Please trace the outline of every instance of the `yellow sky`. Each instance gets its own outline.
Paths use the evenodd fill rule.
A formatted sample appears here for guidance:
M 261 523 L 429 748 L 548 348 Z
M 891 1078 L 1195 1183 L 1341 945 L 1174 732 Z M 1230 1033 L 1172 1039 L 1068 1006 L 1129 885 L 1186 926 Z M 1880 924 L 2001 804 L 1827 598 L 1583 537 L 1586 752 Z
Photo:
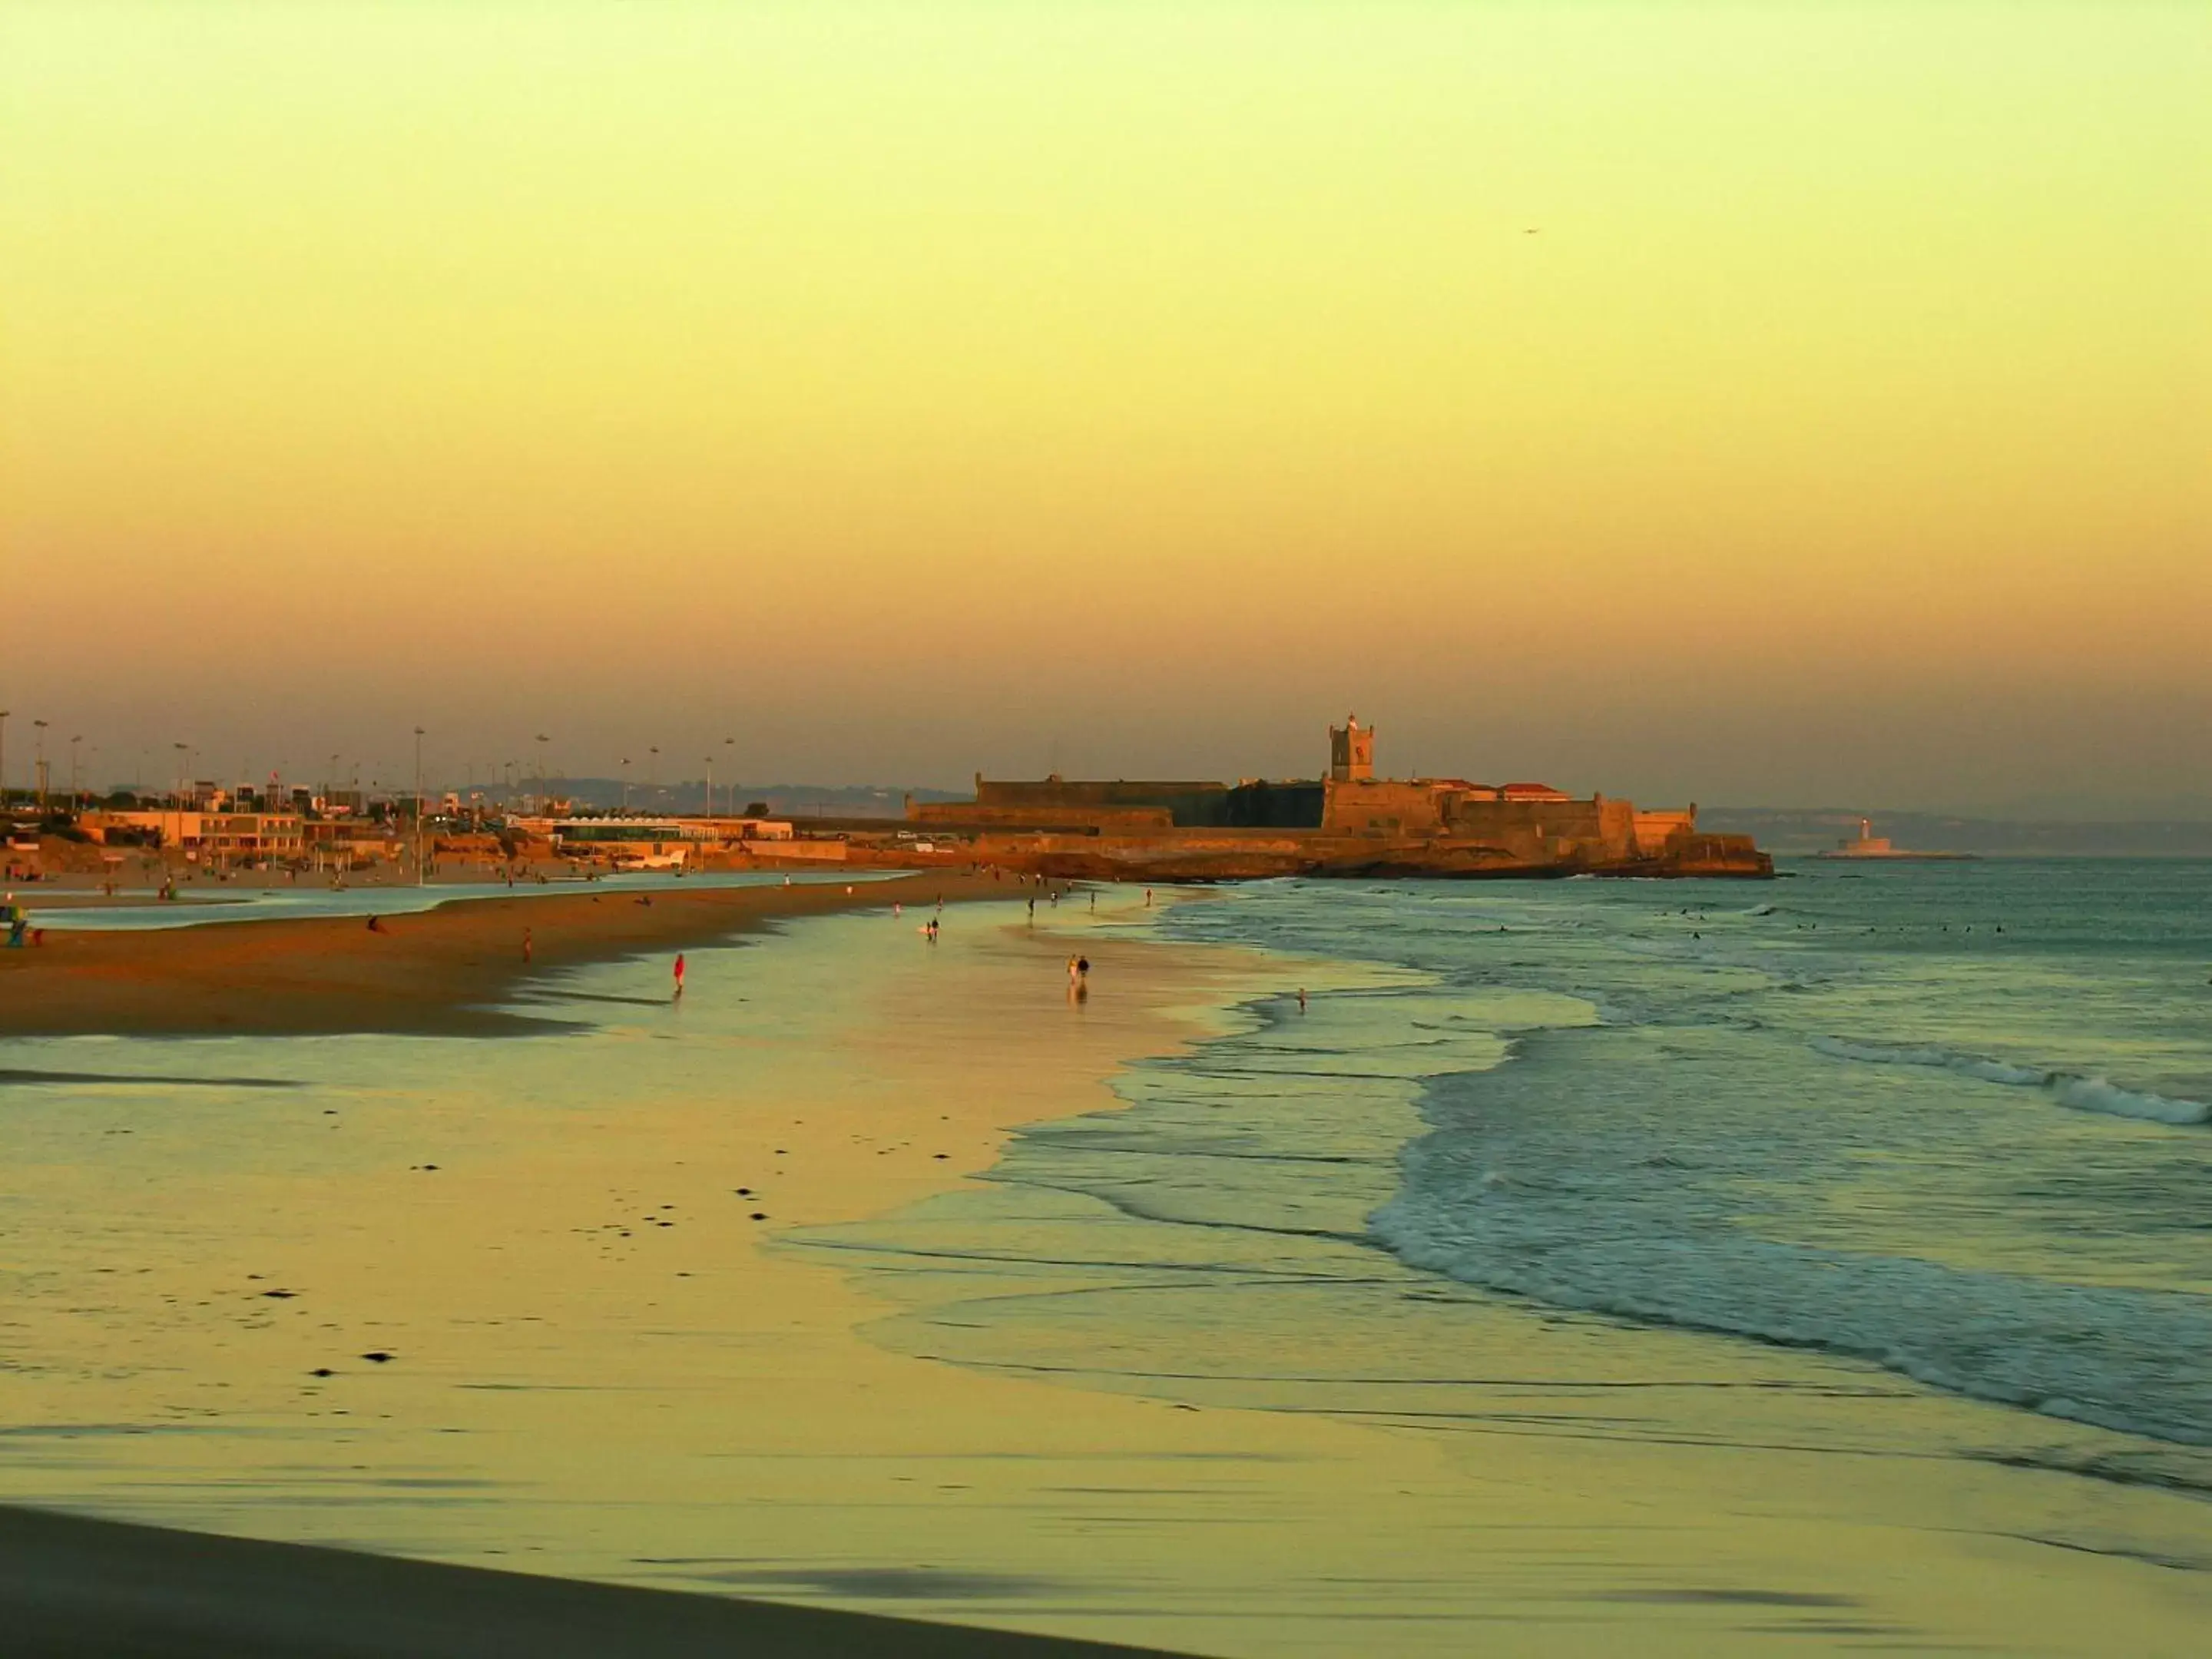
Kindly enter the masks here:
M 580 772 L 659 742 L 673 756 L 739 732 L 751 775 L 942 781 L 988 770 L 1311 771 L 1321 725 L 1350 704 L 1385 726 L 1385 768 L 1539 775 L 1656 799 L 1966 802 L 2032 793 L 2059 766 L 2104 789 L 2170 795 L 2212 726 L 2212 10 L 2191 4 L 836 4 L 0 3 L 0 704 L 93 731 L 113 757 L 183 738 L 264 767 L 344 748 L 400 754 L 418 721 L 453 760 L 502 758 L 550 727 Z

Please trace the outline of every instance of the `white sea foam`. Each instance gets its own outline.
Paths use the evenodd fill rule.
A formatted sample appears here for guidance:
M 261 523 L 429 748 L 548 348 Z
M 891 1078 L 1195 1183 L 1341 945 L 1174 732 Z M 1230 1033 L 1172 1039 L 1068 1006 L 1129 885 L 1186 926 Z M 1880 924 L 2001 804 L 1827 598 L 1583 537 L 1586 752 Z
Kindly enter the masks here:
M 2212 1104 L 2123 1088 L 2105 1079 L 2028 1066 L 1934 1048 L 1883 1045 L 1829 1036 L 1814 1036 L 1808 1044 L 1816 1051 L 1836 1059 L 1867 1063 L 1942 1069 L 1990 1083 L 2041 1090 L 2065 1107 L 2179 1126 L 2212 1122 Z
M 2212 1121 L 2212 1104 L 2125 1090 L 2099 1078 L 2062 1076 L 2052 1079 L 2051 1091 L 2064 1103 L 2076 1109 L 2176 1124 L 2199 1124 Z
M 2212 948 L 2200 874 L 2165 871 L 2049 874 L 2002 867 L 1861 872 L 1780 904 L 1754 896 L 1690 920 L 1675 894 L 1656 927 L 1648 895 L 1607 884 L 1562 884 L 1521 899 L 1487 887 L 1419 901 L 1290 886 L 1267 902 L 1178 907 L 1174 924 L 1200 936 L 1405 964 L 1436 976 L 1431 996 L 1517 988 L 1572 989 L 1599 1021 L 1517 1024 L 1507 1063 L 1425 1080 L 1419 1107 L 1431 1130 L 1404 1148 L 1397 1195 L 1369 1212 L 1370 1236 L 1411 1264 L 1547 1304 L 1849 1355 L 1960 1394 L 2176 1443 L 2212 1447 L 2212 1315 L 2201 1195 L 2212 1152 L 2202 1129 L 2119 1133 L 2117 1123 L 2212 1124 L 2205 1089 L 2172 1085 L 2174 1097 L 2123 1085 L 2132 1063 L 2042 1062 L 2038 1056 L 2154 1054 L 2167 1076 L 2212 1072 L 2199 993 L 2176 981 L 2167 946 L 2188 939 L 2191 961 Z M 1928 1112 L 1923 1090 L 1865 1088 L 1868 1066 L 1912 1067 L 1963 1092 L 2034 1091 L 2009 1110 Z M 1875 1040 L 1880 1024 L 1854 1018 L 1868 997 L 1926 1007 L 1960 1040 Z M 1360 1012 L 1382 1030 L 1416 1012 L 1384 995 Z M 1347 1085 L 1340 1109 L 1363 1126 L 1376 1121 L 1375 1099 Z M 1913 1202 L 1828 1204 L 1893 1182 Z M 1770 907 L 1784 933 L 1733 925 Z M 1971 1237 L 1954 1249 L 1952 1216 L 1971 1219 Z M 1968 904 L 1993 921 L 1966 936 Z

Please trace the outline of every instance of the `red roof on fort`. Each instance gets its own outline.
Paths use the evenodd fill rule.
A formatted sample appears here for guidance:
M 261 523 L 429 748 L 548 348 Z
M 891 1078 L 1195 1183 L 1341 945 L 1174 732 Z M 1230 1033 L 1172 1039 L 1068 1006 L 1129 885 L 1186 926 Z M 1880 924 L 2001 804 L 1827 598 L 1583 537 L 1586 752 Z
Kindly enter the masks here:
M 1565 793 L 1547 784 L 1528 782 L 1514 782 L 1503 786 L 1503 794 L 1509 799 L 1517 797 L 1540 798 L 1566 798 Z

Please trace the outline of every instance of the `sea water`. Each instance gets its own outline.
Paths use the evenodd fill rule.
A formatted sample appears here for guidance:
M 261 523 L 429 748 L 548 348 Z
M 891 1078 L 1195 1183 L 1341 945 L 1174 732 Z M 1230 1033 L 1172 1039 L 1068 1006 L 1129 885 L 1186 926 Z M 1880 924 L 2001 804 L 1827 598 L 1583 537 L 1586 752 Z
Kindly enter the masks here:
M 1132 1100 L 1228 1088 L 1277 1100 L 1284 1139 L 1316 1154 L 1361 1139 L 1362 1092 L 1382 1073 L 1415 1079 L 1422 1129 L 1395 1152 L 1395 1176 L 1353 1231 L 1416 1269 L 1524 1304 L 1868 1360 L 1936 1389 L 2183 1446 L 2212 1443 L 2212 864 L 2076 860 L 1861 866 L 1808 862 L 1776 882 L 1263 883 L 1172 908 L 1159 926 L 1170 937 L 1261 947 L 1286 958 L 1365 962 L 1389 970 L 1382 981 L 1297 1004 L 1285 994 L 1256 1006 L 1254 1028 L 1134 1075 Z M 1223 1185 L 1199 1180 L 1191 1203 L 1226 1220 Z M 1243 1116 L 1248 1154 L 1269 1139 L 1266 1105 Z M 1179 1191 L 1132 1186 L 1130 1201 L 1172 1207 Z

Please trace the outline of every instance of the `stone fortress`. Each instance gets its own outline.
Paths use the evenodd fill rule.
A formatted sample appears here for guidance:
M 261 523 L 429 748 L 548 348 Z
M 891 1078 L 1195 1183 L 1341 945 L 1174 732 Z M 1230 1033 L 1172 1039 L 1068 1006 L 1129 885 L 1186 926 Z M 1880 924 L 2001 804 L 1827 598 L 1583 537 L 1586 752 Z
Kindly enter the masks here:
M 1330 731 L 1329 771 L 1320 780 L 1237 782 L 976 779 L 974 801 L 907 805 L 909 823 L 967 842 L 978 860 L 1072 877 L 1132 879 L 1226 879 L 1279 875 L 1518 877 L 1576 875 L 1771 876 L 1772 861 L 1747 837 L 1698 833 L 1694 808 L 1650 811 L 1599 794 L 1583 799 L 1539 783 L 1488 785 L 1457 779 L 1388 780 L 1375 776 L 1375 730 L 1352 719 Z

